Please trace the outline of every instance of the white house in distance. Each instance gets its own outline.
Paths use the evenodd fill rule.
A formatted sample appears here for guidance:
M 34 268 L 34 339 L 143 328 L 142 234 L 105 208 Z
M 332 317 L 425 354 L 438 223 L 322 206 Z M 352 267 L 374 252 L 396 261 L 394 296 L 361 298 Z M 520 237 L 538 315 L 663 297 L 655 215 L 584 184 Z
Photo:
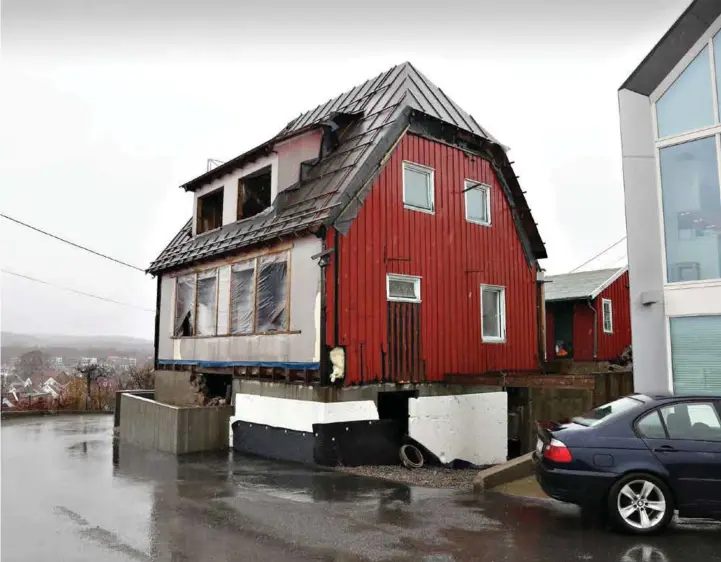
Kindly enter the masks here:
M 696 0 L 686 10 L 623 85 L 619 92 L 628 247 L 635 384 L 637 392 L 672 391 L 679 393 L 721 393 L 721 114 L 721 2 L 717 0 Z

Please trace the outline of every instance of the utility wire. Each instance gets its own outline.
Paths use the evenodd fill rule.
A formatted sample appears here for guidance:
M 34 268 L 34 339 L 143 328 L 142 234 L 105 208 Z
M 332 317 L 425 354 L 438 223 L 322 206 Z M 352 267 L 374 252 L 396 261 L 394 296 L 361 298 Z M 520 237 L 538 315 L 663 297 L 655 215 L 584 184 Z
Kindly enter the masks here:
M 134 305 L 118 301 L 104 297 L 55 284 L 50 282 L 39 279 L 33 277 L 2 269 L 1 272 L 7 274 L 53 287 L 77 294 L 120 305 L 131 308 L 148 312 L 155 313 L 154 310 L 144 308 Z
M 28 224 L 5 214 L 0 213 L 0 217 L 4 218 L 18 224 L 55 239 L 103 258 L 107 259 L 116 263 L 133 269 L 145 273 L 145 270 L 141 268 L 93 250 L 79 244 L 70 241 L 41 229 Z
M 610 250 L 628 238 L 624 235 L 623 237 L 613 244 L 609 246 L 579 266 L 570 271 L 569 273 L 575 272 L 591 262 Z

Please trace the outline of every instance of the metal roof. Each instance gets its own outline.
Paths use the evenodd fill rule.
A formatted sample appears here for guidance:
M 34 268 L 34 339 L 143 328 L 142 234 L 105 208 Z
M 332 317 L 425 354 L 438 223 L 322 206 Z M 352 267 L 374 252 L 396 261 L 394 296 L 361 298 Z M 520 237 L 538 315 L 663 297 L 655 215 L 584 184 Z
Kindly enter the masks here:
M 528 245 L 535 259 L 546 258 L 545 247 L 503 147 L 490 133 L 410 64 L 406 62 L 391 69 L 293 119 L 271 140 L 180 187 L 190 189 L 243 165 L 244 157 L 255 158 L 274 143 L 322 124 L 338 113 L 356 116 L 339 132 L 339 145 L 310 169 L 302 181 L 281 191 L 269 210 L 258 215 L 197 236 L 192 237 L 192 221 L 188 222 L 150 266 L 147 272 L 154 273 L 178 267 L 300 232 L 317 232 L 321 227 L 333 224 L 342 233 L 346 233 L 358 212 L 372 180 L 380 171 L 388 154 L 408 127 L 415 114 L 421 114 L 451 125 L 497 147 L 496 151 L 513 198 L 512 206 L 519 215 L 519 236 L 530 241 Z
M 544 287 L 546 301 L 557 301 L 587 299 L 594 299 L 606 288 L 627 271 L 627 267 L 607 269 L 579 272 L 546 277 L 546 283 Z
M 721 0 L 694 0 L 647 56 L 620 88 L 630 90 L 648 96 L 654 91 L 721 14 Z

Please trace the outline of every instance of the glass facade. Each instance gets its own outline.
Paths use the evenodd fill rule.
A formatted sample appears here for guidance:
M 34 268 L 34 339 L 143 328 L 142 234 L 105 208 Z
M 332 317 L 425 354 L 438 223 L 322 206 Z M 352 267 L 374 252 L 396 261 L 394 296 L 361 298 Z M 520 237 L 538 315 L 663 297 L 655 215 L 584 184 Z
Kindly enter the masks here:
M 682 394 L 690 394 L 721 393 L 721 315 L 709 316 L 679 317 L 670 318 L 670 335 L 674 392 Z
M 660 161 L 667 270 L 667 279 L 669 283 L 714 279 L 721 278 L 721 191 L 719 187 L 718 154 L 715 136 L 660 149 Z
M 659 138 L 667 137 L 710 126 L 715 124 L 710 58 L 708 46 L 701 52 L 657 102 L 656 107 Z
M 721 92 L 721 76 L 712 70 L 721 64 L 721 32 L 693 60 L 656 102 L 656 113 L 658 137 L 663 140 L 659 143 L 659 161 L 662 198 L 666 262 L 666 283 L 677 283 L 721 279 L 721 192 L 719 176 L 719 108 L 714 107 L 714 90 Z M 679 136 L 694 132 L 691 140 Z

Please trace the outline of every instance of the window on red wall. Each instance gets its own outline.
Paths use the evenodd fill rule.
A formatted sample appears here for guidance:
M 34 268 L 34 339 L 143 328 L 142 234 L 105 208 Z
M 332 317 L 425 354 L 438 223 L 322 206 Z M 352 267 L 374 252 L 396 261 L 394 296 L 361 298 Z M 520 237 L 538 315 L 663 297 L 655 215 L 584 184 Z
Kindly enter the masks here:
M 612 301 L 609 299 L 602 299 L 603 328 L 604 333 L 608 333 L 609 334 L 613 333 L 613 320 Z

